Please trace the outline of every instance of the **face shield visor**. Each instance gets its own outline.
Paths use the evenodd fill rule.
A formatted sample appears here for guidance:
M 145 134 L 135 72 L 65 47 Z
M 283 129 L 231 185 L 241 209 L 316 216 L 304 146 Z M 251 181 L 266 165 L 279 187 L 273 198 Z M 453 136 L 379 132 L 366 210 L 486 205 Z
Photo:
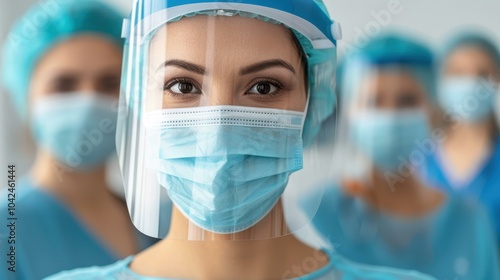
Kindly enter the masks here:
M 338 139 L 338 145 L 344 156 L 335 157 L 349 160 L 335 163 L 337 173 L 342 182 L 342 186 L 348 189 L 353 187 L 362 186 L 368 188 L 375 186 L 387 187 L 393 190 L 418 176 L 418 170 L 424 163 L 426 155 L 435 151 L 440 138 L 435 136 L 436 131 L 432 131 L 435 88 L 435 79 L 432 66 L 432 61 L 422 60 L 409 61 L 394 59 L 375 61 L 369 57 L 358 56 L 347 60 L 342 75 L 341 104 L 338 133 L 342 137 Z
M 282 236 L 295 231 L 286 222 L 282 200 L 285 191 L 300 192 L 312 187 L 307 185 L 287 187 L 290 175 L 306 167 L 322 164 L 322 169 L 332 161 L 328 154 L 323 161 L 312 158 L 318 156 L 316 140 L 326 120 L 333 114 L 336 58 L 335 36 L 340 35 L 340 28 L 327 16 L 325 7 L 313 1 L 148 1 L 136 1 L 130 20 L 125 20 L 124 31 L 127 38 L 117 138 L 118 151 L 130 215 L 135 226 L 147 235 L 191 240 L 224 239 L 258 239 Z

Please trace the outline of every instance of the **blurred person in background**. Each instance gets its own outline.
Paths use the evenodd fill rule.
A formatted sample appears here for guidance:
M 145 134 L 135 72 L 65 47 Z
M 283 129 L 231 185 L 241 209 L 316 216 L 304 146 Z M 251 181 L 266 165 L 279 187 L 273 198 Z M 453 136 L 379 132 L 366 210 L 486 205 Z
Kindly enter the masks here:
M 500 279 L 493 230 L 485 211 L 476 203 L 449 196 L 419 180 L 416 168 L 424 159 L 424 148 L 433 143 L 431 130 L 436 91 L 435 63 L 433 54 L 429 48 L 419 42 L 396 33 L 375 37 L 368 45 L 345 59 L 342 74 L 342 101 L 340 123 L 343 129 L 339 141 L 346 153 L 337 166 L 344 171 L 339 180 L 327 188 L 312 224 L 322 237 L 332 244 L 340 255 L 360 263 L 416 270 L 441 279 L 458 279 L 483 280 Z M 312 194 L 303 198 L 301 202 L 305 209 L 314 199 Z
M 122 57 L 121 21 L 123 17 L 115 9 L 97 0 L 70 0 L 64 1 L 41 2 L 29 10 L 13 27 L 2 53 L 2 83 L 11 95 L 16 108 L 26 125 L 30 127 L 37 146 L 36 159 L 29 174 L 19 179 L 16 186 L 14 215 L 17 219 L 15 229 L 15 250 L 16 262 L 14 272 L 8 270 L 9 264 L 3 261 L 0 273 L 0 279 L 39 279 L 62 270 L 93 265 L 105 265 L 141 250 L 152 244 L 154 240 L 139 233 L 131 223 L 125 203 L 110 191 L 106 178 L 106 162 L 115 152 L 115 137 Z M 0 206 L 0 216 L 7 221 L 8 207 L 5 198 Z M 2 244 L 8 244 L 9 228 L 1 227 Z
M 438 93 L 439 105 L 444 113 L 442 118 L 438 119 L 443 127 L 444 136 L 435 152 L 427 154 L 426 160 L 421 172 L 426 181 L 430 184 L 438 187 L 445 191 L 471 197 L 480 201 L 487 209 L 495 227 L 497 240 L 500 240 L 500 139 L 498 133 L 498 127 L 499 121 L 495 120 L 495 110 L 500 117 L 500 98 L 498 98 L 498 84 L 500 80 L 500 54 L 494 42 L 486 36 L 475 32 L 459 33 L 449 41 L 441 59 L 440 76 L 441 80 Z

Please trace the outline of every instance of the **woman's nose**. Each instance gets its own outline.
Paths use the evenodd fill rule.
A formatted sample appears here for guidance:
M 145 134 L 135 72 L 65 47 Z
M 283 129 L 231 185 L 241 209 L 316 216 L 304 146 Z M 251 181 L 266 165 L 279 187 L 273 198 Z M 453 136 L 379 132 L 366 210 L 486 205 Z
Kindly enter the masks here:
M 95 94 L 99 92 L 98 84 L 93 81 L 87 80 L 86 81 L 82 81 L 80 85 L 78 90 L 81 92 L 84 92 L 88 94 Z
M 216 86 L 213 85 L 211 89 L 206 98 L 206 106 L 214 106 L 231 105 L 235 105 L 235 91 L 234 87 L 225 85 L 220 86 L 214 85 Z

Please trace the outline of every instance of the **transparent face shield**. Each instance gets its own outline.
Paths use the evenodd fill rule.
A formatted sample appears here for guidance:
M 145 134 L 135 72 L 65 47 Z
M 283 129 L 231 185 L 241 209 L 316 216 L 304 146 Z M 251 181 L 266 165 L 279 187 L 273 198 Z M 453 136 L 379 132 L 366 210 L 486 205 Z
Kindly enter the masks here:
M 360 60 L 350 64 L 343 76 L 342 101 L 338 134 L 343 137 L 339 140 L 339 150 L 349 156 L 349 160 L 336 163 L 338 175 L 343 180 L 343 187 L 348 188 L 367 187 L 371 192 L 373 186 L 381 187 L 395 190 L 398 186 L 403 188 L 405 183 L 412 182 L 418 178 L 418 170 L 423 166 L 425 157 L 435 150 L 441 140 L 438 135 L 439 131 L 433 131 L 434 117 L 432 96 L 435 92 L 432 75 L 426 67 L 391 64 L 375 65 L 371 62 Z
M 289 234 L 302 225 L 289 226 L 283 204 L 283 193 L 305 191 L 318 180 L 310 180 L 295 187 L 289 187 L 290 175 L 314 164 L 328 164 L 332 158 L 326 155 L 326 162 L 311 158 L 318 155 L 316 138 L 325 120 L 333 114 L 335 63 L 335 45 L 319 51 L 326 54 L 319 63 L 309 64 L 310 55 L 301 43 L 306 39 L 285 25 L 265 15 L 254 15 L 251 10 L 238 10 L 239 4 L 213 4 L 188 12 L 181 8 L 169 8 L 166 3 L 164 9 L 145 5 L 141 13 L 132 13 L 132 27 L 126 49 L 126 76 L 123 83 L 117 141 L 129 212 L 136 227 L 144 233 L 153 237 L 194 240 L 229 239 L 261 239 L 277 237 Z M 318 107 L 320 96 L 326 96 L 331 103 L 327 109 Z M 314 76 L 321 71 L 323 77 Z M 308 114 L 314 106 L 316 111 Z

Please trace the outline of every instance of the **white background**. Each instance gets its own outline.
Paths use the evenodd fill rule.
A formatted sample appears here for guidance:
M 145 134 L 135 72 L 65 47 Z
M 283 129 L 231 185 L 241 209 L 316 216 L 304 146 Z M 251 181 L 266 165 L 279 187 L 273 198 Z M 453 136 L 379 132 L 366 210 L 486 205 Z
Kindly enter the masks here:
M 326 0 L 333 18 L 343 25 L 344 40 L 338 43 L 341 56 L 349 48 L 355 48 L 361 46 L 368 37 L 376 35 L 382 28 L 394 28 L 403 29 L 425 40 L 434 47 L 439 48 L 451 32 L 471 26 L 483 29 L 490 33 L 496 38 L 500 38 L 500 0 Z M 18 119 L 13 110 L 7 95 L 1 91 L 0 96 L 0 170 L 8 163 L 16 163 L 20 174 L 28 170 L 34 152 L 30 142 L 27 130 Z M 35 0 L 0 0 L 0 45 L 2 45 L 12 22 L 22 14 L 29 5 L 33 4 Z M 132 0 L 109 0 L 128 13 L 132 4 Z M 6 178 L 7 174 L 5 173 L 0 178 Z M 4 184 L 0 183 L 0 188 Z

